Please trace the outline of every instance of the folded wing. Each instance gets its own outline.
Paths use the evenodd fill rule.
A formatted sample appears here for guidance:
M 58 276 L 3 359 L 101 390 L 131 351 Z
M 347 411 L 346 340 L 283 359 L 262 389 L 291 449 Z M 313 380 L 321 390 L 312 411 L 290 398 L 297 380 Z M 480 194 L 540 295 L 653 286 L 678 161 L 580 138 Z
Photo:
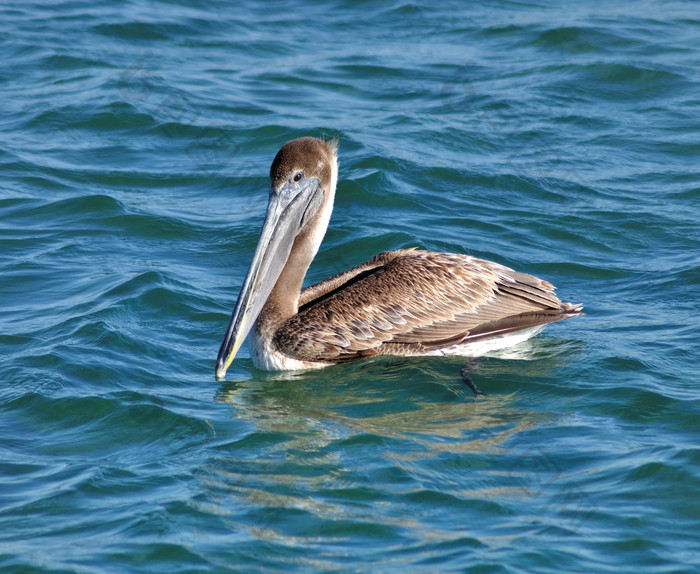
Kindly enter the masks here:
M 364 356 L 383 354 L 416 354 L 558 321 L 580 313 L 580 306 L 561 302 L 554 294 L 554 288 L 550 283 L 495 263 L 464 255 L 408 250 L 381 253 L 366 263 L 308 288 L 302 292 L 299 312 L 277 330 L 274 342 L 280 351 L 299 360 L 336 362 Z

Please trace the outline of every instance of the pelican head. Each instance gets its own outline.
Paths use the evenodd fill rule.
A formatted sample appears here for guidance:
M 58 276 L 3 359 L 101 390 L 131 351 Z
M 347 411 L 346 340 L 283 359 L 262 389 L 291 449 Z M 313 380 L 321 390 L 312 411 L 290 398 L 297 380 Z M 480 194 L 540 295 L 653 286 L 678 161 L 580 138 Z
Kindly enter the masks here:
M 290 316 L 297 312 L 299 294 L 304 275 L 317 251 L 327 227 L 332 208 L 337 178 L 337 142 L 305 137 L 287 142 L 278 152 L 270 168 L 271 183 L 266 214 L 258 244 L 219 351 L 216 366 L 216 378 L 222 379 L 240 347 L 253 326 L 278 282 L 283 283 L 285 300 L 291 308 Z

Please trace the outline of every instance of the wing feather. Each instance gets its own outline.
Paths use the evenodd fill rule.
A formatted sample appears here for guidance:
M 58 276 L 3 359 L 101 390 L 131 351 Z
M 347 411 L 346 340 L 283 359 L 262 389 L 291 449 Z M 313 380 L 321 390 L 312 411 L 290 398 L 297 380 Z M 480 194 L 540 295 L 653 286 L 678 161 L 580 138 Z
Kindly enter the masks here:
M 455 344 L 473 337 L 481 337 L 556 321 L 578 312 L 578 307 L 561 303 L 554 293 L 554 288 L 550 283 L 495 263 L 464 255 L 407 250 L 382 253 L 364 264 L 307 289 L 302 293 L 300 310 L 275 333 L 275 343 L 282 352 L 297 359 L 313 361 L 335 361 L 387 352 L 395 353 L 400 349 L 409 354 L 412 349 L 436 347 Z

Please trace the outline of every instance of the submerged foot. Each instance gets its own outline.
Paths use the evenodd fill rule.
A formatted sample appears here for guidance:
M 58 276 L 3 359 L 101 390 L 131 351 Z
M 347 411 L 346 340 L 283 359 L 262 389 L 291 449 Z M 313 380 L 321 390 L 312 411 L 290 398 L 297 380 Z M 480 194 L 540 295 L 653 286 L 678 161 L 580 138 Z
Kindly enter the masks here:
M 463 381 L 472 391 L 475 397 L 480 396 L 485 396 L 485 394 L 478 389 L 473 381 L 471 377 L 471 373 L 473 365 L 466 363 L 460 370 L 460 375 Z

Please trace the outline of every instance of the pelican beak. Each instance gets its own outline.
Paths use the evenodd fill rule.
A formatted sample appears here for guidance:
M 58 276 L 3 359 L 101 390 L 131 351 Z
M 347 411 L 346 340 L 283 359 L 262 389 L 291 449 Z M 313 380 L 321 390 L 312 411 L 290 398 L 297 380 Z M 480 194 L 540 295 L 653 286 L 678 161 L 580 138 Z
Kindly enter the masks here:
M 324 193 L 318 179 L 302 177 L 297 183 L 291 178 L 278 189 L 272 188 L 265 218 L 258 244 L 219 351 L 216 366 L 216 379 L 223 379 L 236 354 L 255 322 L 279 277 L 287 261 L 296 236 L 321 205 Z

